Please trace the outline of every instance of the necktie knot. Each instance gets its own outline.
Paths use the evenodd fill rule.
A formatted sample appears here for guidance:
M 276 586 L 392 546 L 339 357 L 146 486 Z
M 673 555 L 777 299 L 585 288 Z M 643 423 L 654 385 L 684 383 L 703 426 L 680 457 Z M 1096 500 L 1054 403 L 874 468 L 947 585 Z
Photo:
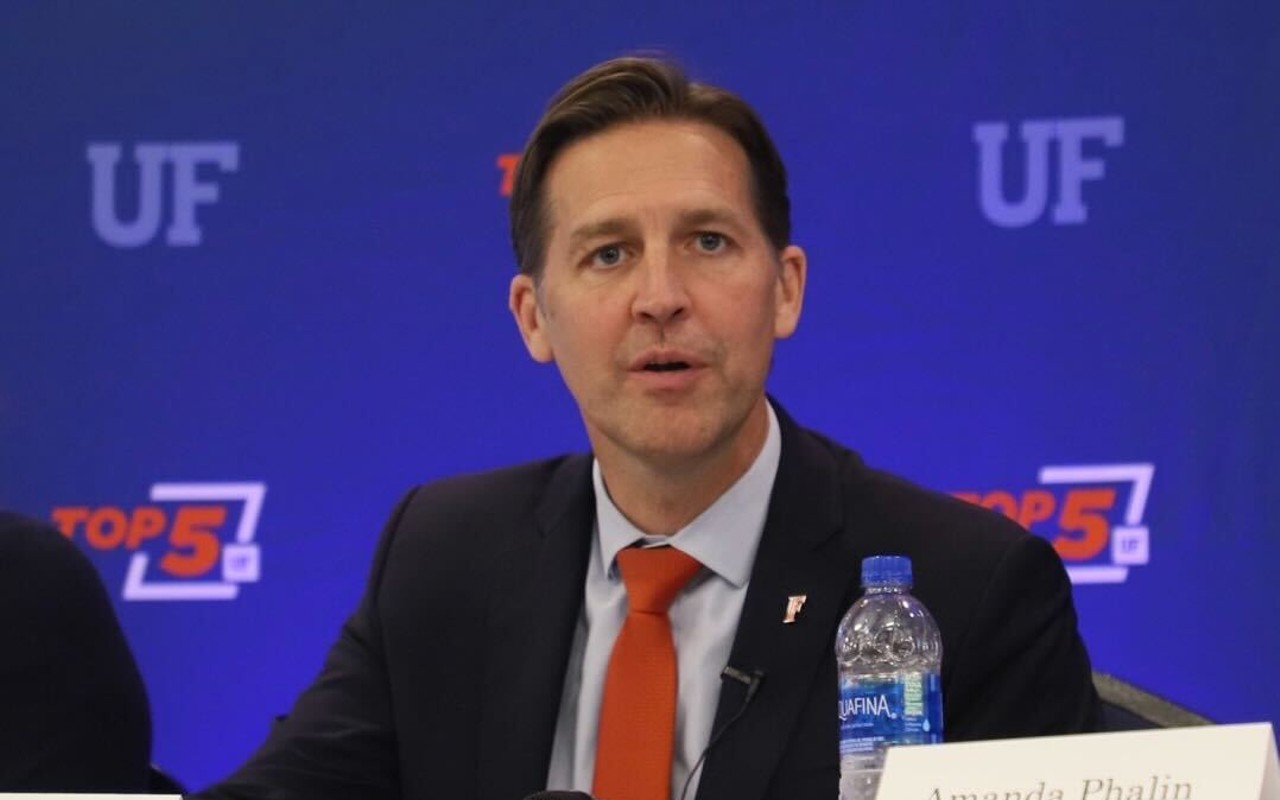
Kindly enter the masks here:
M 693 557 L 673 547 L 665 546 L 652 548 L 629 547 L 617 553 L 618 568 L 627 591 L 629 608 L 633 612 L 665 615 L 674 599 L 701 568 L 701 564 Z

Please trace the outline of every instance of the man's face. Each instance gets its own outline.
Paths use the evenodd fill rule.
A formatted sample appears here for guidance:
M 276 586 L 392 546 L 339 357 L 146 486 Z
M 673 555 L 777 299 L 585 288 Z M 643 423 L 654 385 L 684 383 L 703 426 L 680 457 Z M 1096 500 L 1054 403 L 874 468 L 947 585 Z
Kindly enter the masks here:
M 618 126 L 571 144 L 552 163 L 544 187 L 549 233 L 543 272 L 537 283 L 524 274 L 512 280 L 510 304 L 531 356 L 541 362 L 555 362 L 578 405 L 597 456 L 603 460 L 629 458 L 656 469 L 680 469 L 720 455 L 747 463 L 757 453 L 767 423 L 763 388 L 776 338 L 790 336 L 799 320 L 806 264 L 800 248 L 773 249 L 754 214 L 747 157 L 731 136 L 708 124 L 689 121 L 649 121 Z

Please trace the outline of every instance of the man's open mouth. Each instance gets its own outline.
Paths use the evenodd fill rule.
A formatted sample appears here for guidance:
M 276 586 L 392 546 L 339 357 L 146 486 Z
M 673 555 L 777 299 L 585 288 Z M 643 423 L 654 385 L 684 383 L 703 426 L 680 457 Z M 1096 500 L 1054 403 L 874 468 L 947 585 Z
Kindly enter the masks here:
M 688 369 L 690 365 L 686 362 L 682 361 L 671 361 L 667 362 L 655 362 L 646 364 L 643 369 L 647 371 L 660 372 L 676 371 L 681 370 Z

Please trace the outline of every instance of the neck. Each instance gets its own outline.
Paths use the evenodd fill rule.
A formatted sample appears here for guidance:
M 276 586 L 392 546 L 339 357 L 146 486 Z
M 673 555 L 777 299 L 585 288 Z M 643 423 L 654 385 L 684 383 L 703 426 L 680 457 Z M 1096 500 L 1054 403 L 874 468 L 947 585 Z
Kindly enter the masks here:
M 670 458 L 645 458 L 619 452 L 609 447 L 597 448 L 596 455 L 609 496 L 621 513 L 639 529 L 649 535 L 671 535 L 690 523 L 707 509 L 745 474 L 762 450 L 768 431 L 767 401 L 762 397 L 739 428 L 710 450 L 690 457 Z

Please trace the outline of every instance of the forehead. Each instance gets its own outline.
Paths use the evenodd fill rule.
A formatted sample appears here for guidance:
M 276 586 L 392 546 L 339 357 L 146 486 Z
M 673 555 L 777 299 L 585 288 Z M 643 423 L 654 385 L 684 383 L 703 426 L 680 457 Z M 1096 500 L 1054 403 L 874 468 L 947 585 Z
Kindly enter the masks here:
M 564 149 L 552 163 L 545 182 L 547 208 L 553 242 L 564 235 L 568 228 L 605 219 L 694 212 L 712 209 L 742 215 L 744 221 L 752 218 L 749 163 L 743 150 L 731 136 L 711 124 L 685 120 L 657 120 L 623 124 L 578 140 Z

